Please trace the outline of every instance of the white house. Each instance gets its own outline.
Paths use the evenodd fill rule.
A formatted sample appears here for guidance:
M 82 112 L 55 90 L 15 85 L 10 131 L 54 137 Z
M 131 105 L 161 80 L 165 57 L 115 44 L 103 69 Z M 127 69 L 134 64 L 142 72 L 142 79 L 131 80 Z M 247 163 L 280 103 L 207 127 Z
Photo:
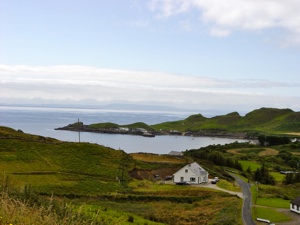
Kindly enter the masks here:
M 173 182 L 176 183 L 181 183 L 186 182 L 192 184 L 198 184 L 206 182 L 208 182 L 208 172 L 201 167 L 198 163 L 194 162 L 185 166 L 173 174 Z
M 293 200 L 290 202 L 290 211 L 292 211 L 296 213 L 300 214 L 300 196 L 298 197 L 297 197 Z

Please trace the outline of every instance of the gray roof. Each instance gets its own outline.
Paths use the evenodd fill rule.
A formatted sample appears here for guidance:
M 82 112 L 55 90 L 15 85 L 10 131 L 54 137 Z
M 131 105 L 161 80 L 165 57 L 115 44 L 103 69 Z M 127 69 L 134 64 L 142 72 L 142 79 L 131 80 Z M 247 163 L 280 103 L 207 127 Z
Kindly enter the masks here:
M 300 196 L 297 197 L 293 200 L 291 202 L 292 204 L 300 206 Z
M 208 172 L 204 170 L 198 163 L 194 162 L 192 163 L 187 165 L 186 167 L 187 167 L 194 173 L 198 176 L 202 175 L 202 176 L 206 174 Z

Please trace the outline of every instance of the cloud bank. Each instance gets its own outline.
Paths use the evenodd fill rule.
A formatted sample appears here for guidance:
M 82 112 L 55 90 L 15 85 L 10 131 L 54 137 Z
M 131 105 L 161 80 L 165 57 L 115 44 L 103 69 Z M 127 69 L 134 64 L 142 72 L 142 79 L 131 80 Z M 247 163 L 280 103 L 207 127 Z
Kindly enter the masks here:
M 249 110 L 262 107 L 291 108 L 294 110 L 300 110 L 300 102 L 299 93 L 294 90 L 299 90 L 299 84 L 279 82 L 274 82 L 267 80 L 222 80 L 204 77 L 192 76 L 177 74 L 143 71 L 134 71 L 103 69 L 94 67 L 76 66 L 50 66 L 44 67 L 22 66 L 14 66 L 0 65 L 0 81 L 1 99 L 2 103 L 9 103 L 18 101 L 25 102 L 28 100 L 36 100 L 36 103 L 44 103 L 48 101 L 54 102 L 57 101 L 67 103 L 83 102 L 106 103 L 126 102 L 127 103 L 170 106 L 181 108 L 194 109 L 221 109 L 236 110 L 240 109 Z
M 287 45 L 300 46 L 300 0 L 285 0 L 287 1 L 276 0 L 208 0 L 151 0 L 148 5 L 149 9 L 154 12 L 159 18 L 164 17 L 169 17 L 177 15 L 196 11 L 200 21 L 208 26 L 209 32 L 211 35 L 221 37 L 228 36 L 233 32 L 238 30 L 247 31 L 256 31 L 272 29 L 278 29 L 285 32 L 285 36 L 276 38 L 282 38 L 281 42 Z

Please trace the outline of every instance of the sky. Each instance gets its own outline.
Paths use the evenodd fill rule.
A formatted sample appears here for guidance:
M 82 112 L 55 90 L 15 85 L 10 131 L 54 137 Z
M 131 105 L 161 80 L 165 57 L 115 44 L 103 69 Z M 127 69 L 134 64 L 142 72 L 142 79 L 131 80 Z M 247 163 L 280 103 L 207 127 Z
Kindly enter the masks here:
M 206 111 L 228 113 L 236 111 L 242 114 L 262 107 L 287 108 L 300 112 L 300 0 L 124 0 L 113 0 L 109 1 L 99 0 L 0 0 L 0 104 L 36 104 L 89 105 L 98 106 L 113 103 L 121 103 L 143 105 L 173 107 L 201 112 Z

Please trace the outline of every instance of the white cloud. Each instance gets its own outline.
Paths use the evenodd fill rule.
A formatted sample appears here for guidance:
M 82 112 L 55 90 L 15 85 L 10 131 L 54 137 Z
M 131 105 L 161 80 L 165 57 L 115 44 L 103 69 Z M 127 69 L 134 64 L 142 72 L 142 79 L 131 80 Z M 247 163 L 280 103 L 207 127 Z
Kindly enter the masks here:
M 12 66 L 0 65 L 0 80 L 1 100 L 6 99 L 7 103 L 17 99 L 35 99 L 56 101 L 83 101 L 87 99 L 102 102 L 131 102 L 145 104 L 155 104 L 173 106 L 184 108 L 222 108 L 231 106 L 236 109 L 240 106 L 249 107 L 253 105 L 254 108 L 270 105 L 285 107 L 294 106 L 300 101 L 299 97 L 293 97 L 293 93 L 285 90 L 299 90 L 299 84 L 277 82 L 265 80 L 221 80 L 203 77 L 144 71 L 133 71 L 104 69 L 92 67 L 76 66 L 54 66 L 42 67 L 20 66 Z M 295 92 L 294 95 L 299 96 L 299 92 Z M 277 91 L 283 89 L 284 91 Z
M 300 0 L 288 0 L 284 1 L 280 0 L 201 0 L 150 0 L 149 8 L 160 17 L 170 17 L 179 14 L 187 13 L 193 10 L 198 10 L 200 20 L 210 26 L 210 35 L 225 36 L 236 30 L 240 30 L 253 31 L 269 29 L 271 28 L 282 29 L 287 32 L 286 40 L 286 44 L 293 45 L 300 45 Z

